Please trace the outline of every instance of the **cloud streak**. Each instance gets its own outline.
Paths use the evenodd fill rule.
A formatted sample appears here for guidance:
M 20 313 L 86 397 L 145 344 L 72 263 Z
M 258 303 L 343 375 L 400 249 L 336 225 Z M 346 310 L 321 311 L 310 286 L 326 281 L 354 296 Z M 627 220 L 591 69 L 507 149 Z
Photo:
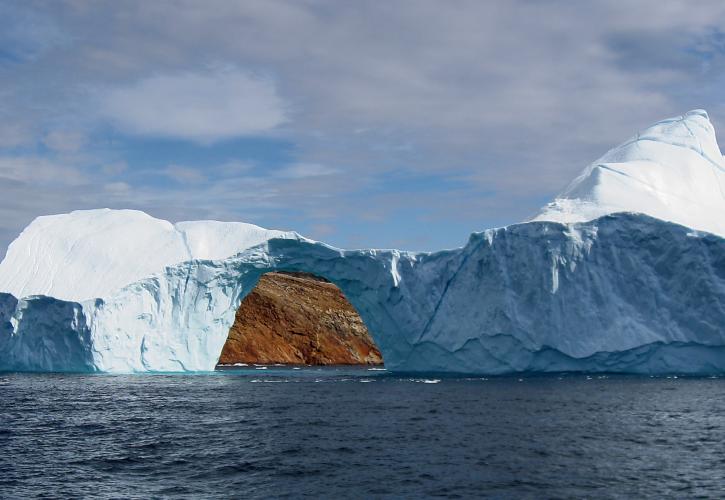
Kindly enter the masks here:
M 189 73 L 154 75 L 126 85 L 111 87 L 96 91 L 96 99 L 101 115 L 128 134 L 187 139 L 205 144 L 247 135 L 263 134 L 286 122 L 285 105 L 276 92 L 274 84 L 271 80 L 248 74 L 237 69 L 227 68 L 198 73 Z
M 543 1 L 440 2 L 431 0 L 349 3 L 326 1 L 267 0 L 240 2 L 132 1 L 123 3 L 89 2 L 10 3 L 3 8 L 0 27 L 34 25 L 38 30 L 3 29 L 5 57 L 0 59 L 0 177 L 0 215 L 7 240 L 35 215 L 93 206 L 130 206 L 174 220 L 196 218 L 242 219 L 268 226 L 312 231 L 344 246 L 395 246 L 406 242 L 429 249 L 462 244 L 470 231 L 521 220 L 537 210 L 589 162 L 651 122 L 698 107 L 707 108 L 721 135 L 725 130 L 725 36 L 725 5 L 718 1 L 689 2 L 644 0 L 636 3 Z

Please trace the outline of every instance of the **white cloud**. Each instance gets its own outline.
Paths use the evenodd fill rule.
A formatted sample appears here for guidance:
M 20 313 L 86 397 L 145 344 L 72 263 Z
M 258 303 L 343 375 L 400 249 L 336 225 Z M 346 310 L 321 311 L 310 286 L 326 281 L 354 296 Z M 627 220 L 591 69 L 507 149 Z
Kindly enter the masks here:
M 163 174 L 170 178 L 183 183 L 200 183 L 207 179 L 198 169 L 176 165 L 170 165 L 164 169 Z
M 294 179 L 299 179 L 311 177 L 316 177 L 332 175 L 340 172 L 336 169 L 317 163 L 294 163 L 283 168 L 276 173 L 278 177 Z
M 120 174 L 124 172 L 128 169 L 128 164 L 124 161 L 117 161 L 101 166 L 101 172 L 109 176 L 115 176 Z
M 117 194 L 122 194 L 129 193 L 132 189 L 130 185 L 124 182 L 111 182 L 113 183 L 108 183 L 104 185 L 104 190 L 110 193 Z
M 79 169 L 56 162 L 47 158 L 31 156 L 6 156 L 0 158 L 0 179 L 42 185 L 52 185 L 57 187 L 66 186 L 75 186 L 85 183 L 87 178 Z
M 33 137 L 30 131 L 26 128 L 17 124 L 0 124 L 0 148 L 12 148 L 25 145 L 30 143 L 33 141 Z
M 311 236 L 317 238 L 323 238 L 335 233 L 336 229 L 333 225 L 329 224 L 317 223 L 319 224 L 314 224 L 310 226 Z
M 182 73 L 151 76 L 129 85 L 103 89 L 96 94 L 101 114 L 110 119 L 123 131 L 130 134 L 155 136 L 186 139 L 205 144 L 242 136 L 254 135 L 270 131 L 286 121 L 285 105 L 278 95 L 274 84 L 270 79 L 256 76 L 237 69 L 214 69 L 203 73 Z
M 56 152 L 65 153 L 73 153 L 79 151 L 86 143 L 86 136 L 82 133 L 78 131 L 73 131 L 55 130 L 50 132 L 44 137 L 43 142 L 48 148 Z
M 234 176 L 246 173 L 253 169 L 253 164 L 249 162 L 237 161 L 238 160 L 233 160 L 222 164 L 215 168 L 221 176 Z
M 702 0 L 695 9 L 686 1 L 642 0 L 638 2 L 476 1 L 401 0 L 350 5 L 339 2 L 188 0 L 130 0 L 118 3 L 56 1 L 34 9 L 78 44 L 45 43 L 40 51 L 26 45 L 42 38 L 11 15 L 0 19 L 0 38 L 20 45 L 6 48 L 17 59 L 0 80 L 0 147 L 13 148 L 14 167 L 0 163 L 0 248 L 4 234 L 16 233 L 31 216 L 87 206 L 135 206 L 165 217 L 256 220 L 266 226 L 302 228 L 311 220 L 322 220 L 344 233 L 351 220 L 369 219 L 365 245 L 392 244 L 387 235 L 411 238 L 422 231 L 443 246 L 455 226 L 464 232 L 516 221 L 532 214 L 587 163 L 649 123 L 694 107 L 708 108 L 723 141 L 725 128 L 717 120 L 725 115 L 721 86 L 725 73 L 720 41 L 725 20 L 725 4 L 719 0 Z M 181 138 L 204 144 L 240 135 L 273 133 L 289 144 L 280 152 L 273 140 L 264 154 L 225 144 L 204 159 L 188 156 L 186 147 L 154 150 L 154 159 L 134 141 L 106 134 L 108 121 L 127 134 Z M 91 130 L 88 141 L 69 164 L 69 155 L 49 150 L 46 164 L 34 157 L 44 138 L 33 131 Z M 393 181 L 402 170 L 444 181 L 407 184 Z M 168 170 L 188 182 L 154 182 L 168 164 L 197 171 Z M 441 231 L 410 221 L 412 212 L 440 222 Z M 421 196 L 415 189 L 432 183 L 431 196 Z M 246 69 L 264 69 L 274 80 L 249 73 Z M 209 61 L 220 61 L 230 65 L 205 70 Z M 264 158 L 285 164 L 272 169 Z

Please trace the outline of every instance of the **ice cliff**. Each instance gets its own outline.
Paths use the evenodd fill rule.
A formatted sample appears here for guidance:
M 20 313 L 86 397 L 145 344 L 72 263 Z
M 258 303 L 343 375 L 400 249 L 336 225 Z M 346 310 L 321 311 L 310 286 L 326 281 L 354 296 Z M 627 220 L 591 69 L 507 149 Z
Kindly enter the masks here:
M 215 223 L 188 223 L 197 229 L 196 235 L 153 218 L 163 231 L 143 229 L 145 249 L 134 242 L 136 218 L 149 218 L 141 213 L 92 211 L 59 216 L 67 225 L 41 218 L 51 226 L 35 232 L 32 223 L 14 243 L 0 269 L 0 305 L 0 370 L 168 371 L 211 370 L 216 363 L 239 304 L 263 273 L 272 270 L 304 271 L 324 276 L 339 286 L 364 320 L 391 370 L 492 374 L 528 371 L 569 371 L 661 373 L 716 373 L 725 371 L 725 227 L 719 215 L 725 214 L 723 163 L 707 114 L 699 110 L 658 124 L 613 150 L 591 166 L 533 221 L 473 234 L 464 248 L 434 253 L 412 253 L 393 250 L 341 250 L 291 234 L 256 233 L 260 241 L 229 236 L 227 245 L 216 245 Z M 118 218 L 118 222 L 91 230 L 74 227 L 84 218 Z M 115 240 L 115 223 L 125 227 L 126 251 L 116 253 L 108 248 Z M 97 274 L 112 265 L 123 278 L 109 284 Z M 159 257 L 146 267 L 148 248 L 158 249 Z M 186 234 L 177 249 L 178 232 Z M 51 295 L 22 297 L 30 292 Z M 92 284 L 78 282 L 86 276 Z

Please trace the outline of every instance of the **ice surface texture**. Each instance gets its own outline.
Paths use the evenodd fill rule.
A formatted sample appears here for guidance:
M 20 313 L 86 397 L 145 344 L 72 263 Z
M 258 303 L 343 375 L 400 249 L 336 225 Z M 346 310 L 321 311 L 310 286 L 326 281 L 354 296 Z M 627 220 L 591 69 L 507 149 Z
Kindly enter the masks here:
M 597 208 L 585 213 L 546 208 L 539 220 L 473 234 L 464 248 L 434 253 L 412 253 L 393 250 L 341 250 L 285 232 L 268 240 L 265 232 L 255 240 L 230 236 L 228 246 L 213 244 L 220 235 L 212 223 L 196 223 L 188 258 L 161 250 L 156 270 L 113 289 L 84 268 L 84 259 L 90 259 L 99 274 L 104 268 L 104 259 L 122 259 L 122 253 L 105 249 L 103 240 L 116 242 L 112 228 L 78 257 L 75 250 L 47 256 L 37 249 L 55 249 L 59 235 L 66 235 L 63 246 L 76 238 L 72 229 L 36 233 L 29 227 L 13 245 L 12 261 L 37 266 L 58 276 L 64 263 L 94 283 L 74 286 L 71 273 L 61 281 L 46 278 L 43 272 L 1 264 L 3 286 L 26 290 L 52 290 L 58 298 L 31 296 L 19 300 L 10 294 L 0 294 L 0 370 L 139 372 L 213 370 L 240 302 L 265 271 L 294 269 L 324 276 L 339 286 L 364 320 L 391 370 L 491 374 L 521 372 L 573 371 L 701 374 L 725 372 L 725 241 L 719 219 L 725 200 L 706 190 L 718 188 L 715 166 L 723 162 L 704 112 L 691 112 L 681 118 L 662 122 L 609 154 L 589 169 L 555 203 Z M 639 175 L 639 151 L 652 146 L 642 174 L 659 188 L 636 191 L 643 178 L 612 184 Z M 150 237 L 146 248 L 175 249 L 174 225 L 151 219 L 168 229 L 168 240 Z M 144 249 L 129 244 L 133 259 L 117 265 L 124 277 L 139 274 L 124 267 L 144 257 Z M 633 176 L 610 175 L 598 163 L 627 165 Z M 135 211 L 126 236 L 133 239 L 135 218 L 152 219 Z M 698 181 L 699 167 L 711 178 L 710 182 Z M 75 212 L 75 222 L 86 216 L 99 214 Z M 48 258 L 47 269 L 32 260 Z M 618 196 L 618 189 L 631 189 L 628 196 Z M 83 245 L 97 233 L 79 237 Z M 694 212 L 697 220 L 681 226 Z M 670 163 L 682 153 L 683 163 Z
M 618 212 L 637 212 L 697 229 L 725 236 L 725 162 L 717 144 L 715 131 L 705 111 L 696 110 L 679 117 L 661 121 L 610 151 L 583 171 L 555 201 L 550 203 L 532 220 L 546 220 L 564 222 L 579 222 Z
M 218 259 L 225 258 L 274 237 L 292 237 L 294 233 L 264 229 L 254 225 L 235 222 L 197 221 L 172 224 L 167 221 L 154 218 L 141 211 L 99 209 L 72 212 L 68 214 L 37 217 L 9 247 L 6 258 L 0 264 L 0 291 L 11 293 L 17 297 L 32 295 L 46 295 L 61 299 L 76 301 L 105 296 L 128 284 L 159 272 L 166 266 L 194 259 Z
M 10 295 L 0 295 L 0 367 L 13 370 L 188 371 L 213 369 L 243 296 L 252 289 L 261 274 L 271 269 L 303 270 L 327 277 L 341 288 L 359 312 L 383 354 L 387 367 L 393 370 L 492 373 L 575 370 L 600 371 L 708 373 L 725 371 L 725 239 L 638 214 L 618 214 L 579 224 L 532 222 L 474 234 L 464 249 L 428 254 L 416 254 L 393 251 L 344 251 L 304 239 L 273 239 L 227 260 L 192 261 L 166 268 L 161 274 L 131 284 L 107 298 L 74 303 L 43 297 L 31 297 L 18 301 Z

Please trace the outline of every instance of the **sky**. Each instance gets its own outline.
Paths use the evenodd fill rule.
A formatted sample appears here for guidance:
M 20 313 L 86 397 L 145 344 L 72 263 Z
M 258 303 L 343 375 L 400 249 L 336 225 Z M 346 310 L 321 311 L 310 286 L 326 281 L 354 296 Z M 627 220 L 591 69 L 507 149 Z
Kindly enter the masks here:
M 697 108 L 706 108 L 719 134 L 725 133 L 725 3 L 720 1 L 676 2 L 672 1 L 596 2 L 512 0 L 468 1 L 395 0 L 383 2 L 295 1 L 77 1 L 0 0 L 0 253 L 35 216 L 99 207 L 139 209 L 170 221 L 208 219 L 251 222 L 268 228 L 289 229 L 343 248 L 373 247 L 432 250 L 462 246 L 471 232 L 516 223 L 531 217 L 585 166 L 650 123 Z

